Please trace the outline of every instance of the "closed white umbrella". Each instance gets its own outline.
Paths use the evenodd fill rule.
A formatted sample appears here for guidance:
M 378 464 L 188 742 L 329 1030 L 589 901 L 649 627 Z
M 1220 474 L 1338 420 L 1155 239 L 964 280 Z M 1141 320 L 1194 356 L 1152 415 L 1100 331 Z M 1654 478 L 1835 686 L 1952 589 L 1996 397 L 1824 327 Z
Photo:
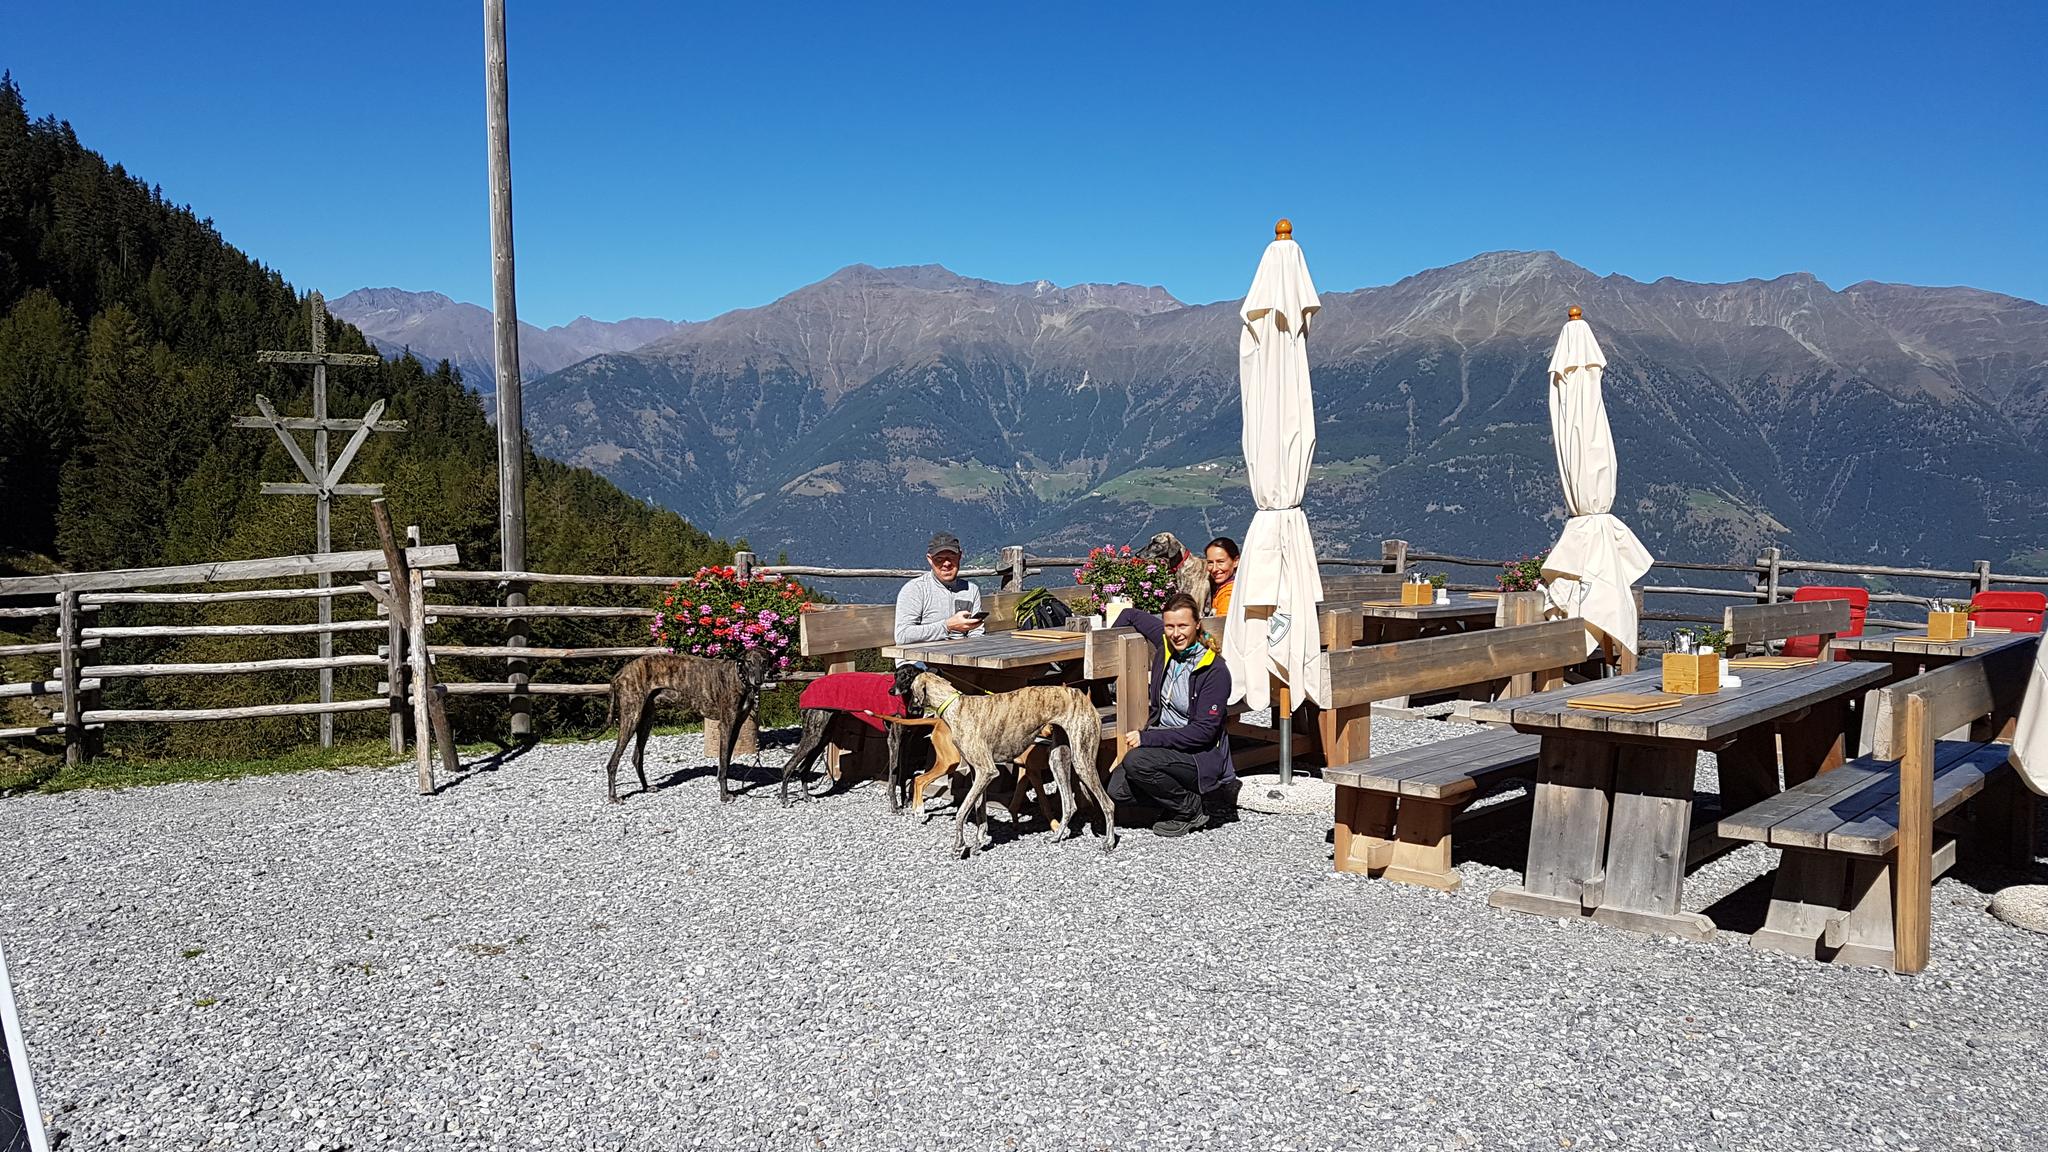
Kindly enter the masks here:
M 1542 570 L 1551 603 L 1570 617 L 1581 617 L 1588 626 L 1588 654 L 1597 649 L 1602 635 L 1632 652 L 1637 651 L 1639 622 L 1632 587 L 1653 565 L 1653 558 L 1626 524 L 1612 514 L 1618 467 L 1602 393 L 1605 358 L 1591 330 L 1575 305 L 1558 339 L 1549 368 L 1549 412 L 1568 519 Z
M 1263 256 L 1241 311 L 1240 374 L 1244 458 L 1257 510 L 1245 537 L 1225 629 L 1223 651 L 1232 675 L 1234 695 L 1255 710 L 1270 704 L 1269 677 L 1278 676 L 1300 696 L 1326 707 L 1329 695 L 1315 612 L 1323 593 L 1309 527 L 1301 506 L 1317 440 L 1306 340 L 1312 316 L 1321 307 L 1301 250 L 1291 237 L 1291 224 L 1283 219 Z
M 2021 779 L 2038 795 L 2048 796 L 2048 641 L 2038 645 L 2016 726 L 2011 759 L 2018 769 Z

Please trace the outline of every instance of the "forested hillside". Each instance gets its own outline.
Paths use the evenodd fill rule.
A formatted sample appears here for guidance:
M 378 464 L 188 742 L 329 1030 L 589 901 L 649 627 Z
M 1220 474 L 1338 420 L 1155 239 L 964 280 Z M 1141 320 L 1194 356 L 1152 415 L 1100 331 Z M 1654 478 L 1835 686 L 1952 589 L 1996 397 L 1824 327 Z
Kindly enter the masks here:
M 299 479 L 274 435 L 230 427 L 261 392 L 288 414 L 310 413 L 308 369 L 256 365 L 256 349 L 308 347 L 306 302 L 282 276 L 225 242 L 211 222 L 83 146 L 67 122 L 30 118 L 17 84 L 0 78 L 0 573 L 137 566 L 308 552 L 315 546 L 310 498 L 259 496 L 259 481 Z M 467 566 L 497 566 L 495 440 L 478 401 L 445 362 L 432 369 L 411 358 L 330 373 L 330 408 L 338 415 L 358 414 L 379 398 L 408 432 L 372 436 L 349 471 L 349 481 L 384 483 L 397 521 L 420 525 L 426 542 L 458 544 Z M 527 455 L 528 565 L 539 570 L 674 574 L 731 554 L 732 548 L 587 471 Z M 366 500 L 342 498 L 335 503 L 334 548 L 376 547 Z M 224 702 L 278 687 L 225 676 L 204 697 Z M 354 327 L 330 319 L 327 345 L 337 351 L 374 351 Z M 131 700 L 191 702 L 192 697 L 142 681 Z M 266 742 L 290 736 L 282 723 L 248 727 L 247 738 Z M 381 715 L 355 726 L 382 729 Z

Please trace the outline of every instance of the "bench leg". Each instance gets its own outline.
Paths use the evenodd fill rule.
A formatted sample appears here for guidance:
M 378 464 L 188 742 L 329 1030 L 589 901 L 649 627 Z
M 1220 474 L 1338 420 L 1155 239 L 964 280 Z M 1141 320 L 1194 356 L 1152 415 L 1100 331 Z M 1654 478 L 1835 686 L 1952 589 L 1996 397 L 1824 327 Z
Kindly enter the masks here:
M 1391 855 L 1382 878 L 1447 891 L 1455 890 L 1461 883 L 1461 875 L 1452 868 L 1452 819 L 1461 805 L 1402 796 L 1399 803 Z
M 1848 860 L 1840 855 L 1785 848 L 1773 877 L 1773 890 L 1766 922 L 1751 938 L 1751 948 L 1809 959 L 1819 959 L 1822 937 L 1829 920 L 1843 915 L 1848 891 Z
M 1577 917 L 1599 902 L 1586 903 L 1588 885 L 1597 889 L 1605 858 L 1614 771 L 1614 746 L 1602 742 L 1559 736 L 1543 737 L 1534 792 L 1528 860 L 1522 887 L 1499 888 L 1488 897 L 1491 906 L 1542 915 Z
M 1340 784 L 1335 790 L 1335 838 L 1334 865 L 1337 871 L 1369 874 L 1386 867 L 1391 859 L 1396 796 Z
M 1823 944 L 1832 951 L 1831 960 L 1836 964 L 1880 967 L 1896 971 L 1894 924 L 1894 894 L 1895 871 L 1892 856 L 1879 859 L 1856 859 L 1850 866 L 1848 891 L 1843 911 L 1828 920 L 1823 933 Z

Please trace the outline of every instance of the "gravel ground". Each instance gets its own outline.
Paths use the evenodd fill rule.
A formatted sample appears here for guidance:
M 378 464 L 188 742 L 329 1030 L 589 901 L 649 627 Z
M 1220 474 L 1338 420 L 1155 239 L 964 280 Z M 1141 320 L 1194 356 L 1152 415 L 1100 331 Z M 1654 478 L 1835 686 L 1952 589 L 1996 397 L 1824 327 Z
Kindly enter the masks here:
M 2048 990 L 2048 939 L 1993 920 L 1980 888 L 1949 878 L 1937 889 L 1934 967 L 1917 979 L 1754 954 L 1739 935 L 1691 945 L 1489 909 L 1486 893 L 1515 877 L 1522 845 L 1511 836 L 1469 845 L 1465 889 L 1451 895 L 1331 873 L 1324 817 L 1249 816 L 1173 841 L 1139 830 L 1106 856 L 1094 841 L 1002 840 L 971 862 L 944 858 L 945 822 L 889 815 L 876 785 L 783 811 L 766 788 L 719 807 L 694 737 L 662 737 L 649 748 L 657 792 L 603 804 L 601 746 L 550 745 L 422 799 L 404 767 L 0 801 L 0 915 L 43 1103 L 65 1148 L 1078 1149 L 1265 1148 L 2025 1149 L 2048 1143 L 2039 1111 L 2048 1076 L 2038 1009 Z M 1752 847 L 1697 871 L 1689 903 L 1728 924 L 1754 923 L 1770 853 Z M 1449 724 L 1377 723 L 1376 748 L 1458 733 Z

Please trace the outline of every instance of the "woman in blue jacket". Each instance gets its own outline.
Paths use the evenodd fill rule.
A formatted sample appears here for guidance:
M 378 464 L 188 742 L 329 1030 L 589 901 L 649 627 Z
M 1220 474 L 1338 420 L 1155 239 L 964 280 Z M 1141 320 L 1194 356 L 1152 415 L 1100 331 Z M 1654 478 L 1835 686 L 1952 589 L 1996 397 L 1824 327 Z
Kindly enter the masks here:
M 1169 595 L 1158 615 L 1127 609 L 1112 623 L 1133 627 L 1157 648 L 1152 664 L 1149 724 L 1141 731 L 1125 733 L 1124 757 L 1109 781 L 1110 796 L 1119 803 L 1138 803 L 1161 810 L 1167 817 L 1152 828 L 1160 836 L 1179 836 L 1207 824 L 1202 795 L 1236 779 L 1224 726 L 1232 686 L 1229 670 L 1213 643 L 1202 631 L 1198 606 L 1185 592 Z

